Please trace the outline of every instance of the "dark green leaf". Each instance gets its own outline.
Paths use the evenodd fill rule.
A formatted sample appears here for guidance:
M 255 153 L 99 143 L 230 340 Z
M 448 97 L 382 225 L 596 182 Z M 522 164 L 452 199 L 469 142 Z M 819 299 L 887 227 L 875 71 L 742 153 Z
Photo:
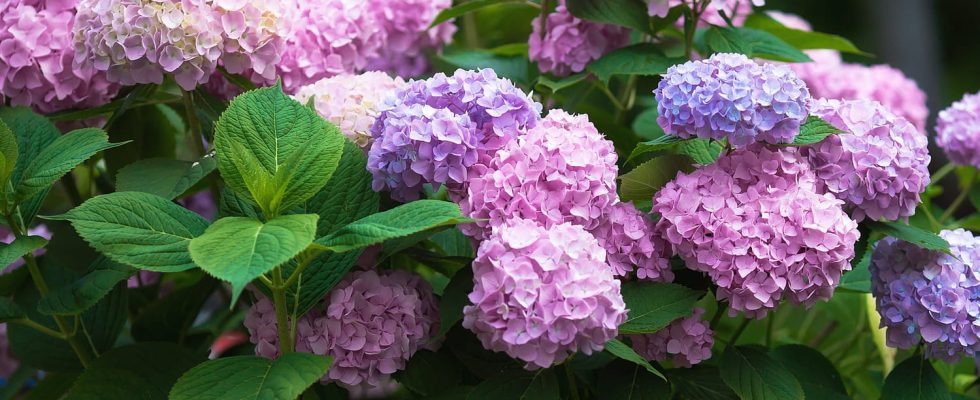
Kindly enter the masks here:
M 645 359 L 634 351 L 631 347 L 616 339 L 613 339 L 605 344 L 605 350 L 619 358 L 635 364 L 642 367 L 650 373 L 660 378 L 661 380 L 666 381 L 665 376 Z
M 31 398 L 49 400 L 58 399 L 59 397 L 50 396 L 45 398 L 33 396 L 38 390 L 39 385 L 35 385 L 25 394 L 21 394 L 21 390 L 29 381 L 33 380 L 38 373 L 37 369 L 27 366 L 19 366 L 12 374 L 4 380 L 3 387 L 0 387 L 0 399 L 5 400 L 30 400 Z
M 832 363 L 819 352 L 811 348 L 801 345 L 792 344 L 781 346 L 769 352 L 770 357 L 781 363 L 791 373 L 796 377 L 808 399 L 847 399 L 847 393 L 842 378 Z
M 221 189 L 221 198 L 219 202 L 219 217 L 226 217 L 230 216 L 241 217 L 247 217 L 259 219 L 261 215 L 260 211 L 256 210 L 254 206 L 247 200 L 233 191 L 226 188 Z
M 936 372 L 930 362 L 919 355 L 913 355 L 896 366 L 887 377 L 882 388 L 882 400 L 951 400 L 950 392 L 941 378 Z
M 652 33 L 646 5 L 642 0 L 567 0 L 566 5 L 570 13 L 576 17 L 586 20 L 628 27 L 643 32 Z
M 855 258 L 852 262 L 852 270 L 845 273 L 841 278 L 839 288 L 851 291 L 863 293 L 870 293 L 871 283 L 871 278 L 869 268 L 870 261 L 872 252 L 869 249 L 861 254 L 860 259 Z
M 171 159 L 176 156 L 177 137 L 181 137 L 186 130 L 181 115 L 168 106 L 158 104 L 144 107 L 133 108 L 126 110 L 108 130 L 110 141 L 119 142 L 132 141 L 125 146 L 106 150 L 104 158 L 107 169 L 111 175 L 116 176 L 121 168 L 140 160 L 157 157 Z
M 664 135 L 650 141 L 639 143 L 634 149 L 628 158 L 627 163 L 631 162 L 643 155 L 659 151 L 670 149 L 680 143 L 691 139 L 682 139 L 676 136 L 670 135 Z M 655 110 L 653 114 L 657 114 Z M 637 126 L 633 128 L 636 130 Z
M 850 41 L 840 36 L 825 33 L 799 30 L 786 27 L 778 22 L 767 14 L 763 13 L 751 13 L 744 23 L 744 27 L 754 28 L 768 32 L 778 37 L 793 46 L 799 49 L 829 49 L 836 50 L 848 53 L 870 56 L 871 55 L 860 50 Z
M 756 58 L 764 58 L 778 61 L 799 62 L 808 62 L 812 61 L 806 54 L 777 37 L 767 32 L 749 28 L 740 28 L 712 26 L 705 35 L 706 42 L 712 51 L 718 53 L 737 53 Z
M 724 382 L 736 392 L 744 400 L 804 400 L 804 393 L 799 382 L 784 366 L 756 348 L 740 346 L 729 346 L 721 357 L 720 374 Z
M 668 182 L 674 179 L 679 172 L 689 172 L 693 170 L 692 160 L 688 157 L 683 155 L 670 154 L 654 158 L 638 166 L 629 172 L 619 177 L 620 183 L 620 195 L 623 201 L 648 201 Z
M 470 400 L 497 400 L 501 399 L 528 400 L 558 400 L 560 396 L 560 390 L 557 378 L 552 369 L 542 369 L 529 373 L 522 371 L 508 371 L 491 378 L 480 383 L 465 399 Z
M 626 305 L 629 310 L 627 319 L 620 327 L 620 333 L 628 334 L 635 333 L 652 333 L 666 326 L 672 321 L 692 314 L 694 305 L 703 293 L 677 284 L 641 282 L 627 282 L 622 285 L 622 294 Z
M 318 244 L 322 245 L 335 252 L 344 252 L 363 248 L 390 240 L 461 223 L 470 222 L 468 218 L 463 217 L 457 204 L 434 200 L 419 200 L 402 205 L 390 210 L 368 216 L 347 225 L 329 235 L 316 240 Z
M 17 163 L 10 179 L 15 189 L 21 180 L 24 172 L 32 160 L 36 159 L 40 152 L 61 136 L 60 131 L 50 121 L 27 108 L 21 107 L 0 107 L 0 118 L 14 134 L 17 140 L 18 154 Z M 50 187 L 44 189 L 29 200 L 21 203 L 20 210 L 25 224 L 29 225 L 49 192 Z
M 102 355 L 76 379 L 65 400 L 121 400 L 140 399 L 153 400 L 157 399 L 166 400 L 170 389 L 180 376 L 205 358 L 203 354 L 195 354 L 178 345 L 166 343 L 139 343 L 114 349 Z
M 17 138 L 7 125 L 0 119 L 0 186 L 0 190 L 6 190 L 7 183 L 10 179 L 17 164 L 18 155 Z
M 193 368 L 178 379 L 171 391 L 169 398 L 175 400 L 294 400 L 310 386 L 324 375 L 332 362 L 332 358 L 306 353 L 288 353 L 273 361 L 265 358 L 254 356 L 242 356 L 223 358 L 208 361 Z
M 169 295 L 150 304 L 144 308 L 132 323 L 132 336 L 141 341 L 155 341 L 182 342 L 195 319 L 208 298 L 218 286 L 216 280 L 205 277 L 194 285 L 178 289 Z
M 868 221 L 866 224 L 871 230 L 876 231 L 884 235 L 894 237 L 930 250 L 940 251 L 946 253 L 950 253 L 949 245 L 947 241 L 941 237 L 933 233 L 914 227 L 897 222 L 881 221 Z
M 546 90 L 551 93 L 556 93 L 564 89 L 572 86 L 587 79 L 590 74 L 584 73 L 577 74 L 562 78 L 556 81 L 544 76 L 539 77 L 535 85 L 538 90 Z
M 471 12 L 490 6 L 505 3 L 525 3 L 525 0 L 473 0 L 471 1 L 465 2 L 444 10 L 440 12 L 430 25 L 429 28 L 434 27 L 442 23 Z
M 473 276 L 472 269 L 468 268 L 464 268 L 456 273 L 445 288 L 439 304 L 440 324 L 439 338 L 444 335 L 463 318 L 463 307 L 469 304 L 468 294 L 472 291 L 473 285 Z
M 30 253 L 47 245 L 48 241 L 42 237 L 34 236 L 19 237 L 10 244 L 0 243 L 0 266 L 7 266 L 13 263 L 25 255 Z
M 835 127 L 829 123 L 818 117 L 810 115 L 805 122 L 800 128 L 800 132 L 791 145 L 797 146 L 817 143 L 834 134 L 844 133 L 845 132 Z
M 681 140 L 674 136 L 667 136 L 656 120 L 659 114 L 655 105 L 640 113 L 634 120 L 631 126 L 632 130 L 641 138 L 650 140 L 652 141 L 639 143 L 629 157 L 628 162 L 634 158 L 637 151 L 646 145 L 650 145 L 659 140 Z M 648 151 L 640 150 L 640 155 Z M 664 137 L 669 137 L 674 139 L 660 139 Z
M 12 299 L 5 297 L 0 297 L 0 323 L 8 322 L 24 318 L 24 313 L 16 303 Z
M 29 160 L 30 164 L 25 168 L 22 178 L 16 185 L 16 202 L 23 202 L 42 192 L 49 190 L 50 186 L 62 176 L 70 171 L 77 165 L 91 157 L 98 152 L 107 149 L 121 145 L 109 143 L 107 134 L 99 129 L 83 128 L 59 137 L 39 153 L 36 158 Z
M 722 380 L 718 368 L 710 365 L 701 364 L 696 365 L 691 368 L 678 368 L 667 370 L 669 381 L 674 384 L 678 393 L 685 399 L 696 400 L 738 400 L 737 396 Z
M 442 393 L 458 384 L 461 380 L 462 374 L 454 359 L 443 352 L 434 352 L 427 350 L 420 350 L 413 355 L 403 371 L 399 372 L 396 377 L 398 382 L 416 394 L 427 398 Z
M 689 156 L 696 163 L 700 165 L 711 165 L 720 155 L 723 147 L 717 142 L 704 139 L 688 139 L 677 144 L 677 153 Z
M 686 61 L 682 58 L 668 57 L 655 45 L 648 43 L 641 43 L 613 51 L 588 65 L 587 69 L 607 85 L 613 75 L 631 75 L 650 76 L 662 74 L 671 66 Z
M 124 167 L 117 173 L 117 191 L 135 191 L 149 193 L 168 199 L 174 199 L 195 185 L 216 168 L 215 157 L 207 156 L 196 162 L 157 158 L 141 160 Z
M 669 383 L 662 379 L 645 372 L 642 366 L 623 362 L 615 362 L 598 372 L 598 399 L 603 400 L 669 400 L 671 391 Z
M 76 373 L 46 373 L 43 379 L 30 389 L 21 400 L 55 400 L 64 398 L 74 382 L 80 374 Z
M 447 63 L 457 68 L 478 70 L 476 69 L 490 68 L 494 70 L 498 76 L 509 79 L 519 84 L 526 85 L 530 85 L 532 81 L 529 71 L 530 65 L 526 56 L 502 56 L 489 51 L 475 50 L 458 50 L 456 51 L 448 51 L 438 57 Z
M 105 296 L 109 294 L 118 283 L 127 279 L 132 275 L 131 269 L 113 262 L 103 257 L 96 262 L 91 272 L 70 284 L 49 293 L 41 299 L 38 305 L 38 312 L 50 315 L 71 315 L 78 314 L 89 309 Z

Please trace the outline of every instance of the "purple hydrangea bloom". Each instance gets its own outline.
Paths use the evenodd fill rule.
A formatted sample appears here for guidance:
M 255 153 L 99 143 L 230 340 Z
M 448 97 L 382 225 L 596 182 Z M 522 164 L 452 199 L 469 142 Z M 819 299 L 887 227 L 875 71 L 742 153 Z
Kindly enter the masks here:
M 367 70 L 385 71 L 406 78 L 422 75 L 429 69 L 424 51 L 428 49 L 438 50 L 444 45 L 450 43 L 457 27 L 450 20 L 430 29 L 429 27 L 439 13 L 452 6 L 452 0 L 368 0 L 376 21 L 384 33 L 385 41 L 380 53 L 368 60 Z
M 742 55 L 719 53 L 705 60 L 693 61 L 673 66 L 667 72 L 654 92 L 658 105 L 658 124 L 669 134 L 685 138 L 696 137 L 716 139 L 726 138 L 733 146 L 742 147 L 758 141 L 770 143 L 791 143 L 799 132 L 800 126 L 807 117 L 807 105 L 810 95 L 804 83 L 786 65 L 768 64 L 759 65 Z
M 721 16 L 720 12 L 723 12 L 732 19 L 733 24 L 737 26 L 742 25 L 746 18 L 752 11 L 752 6 L 760 7 L 765 4 L 765 0 L 713 0 L 710 1 L 701 17 L 700 26 L 705 26 L 709 24 L 722 26 L 726 26 L 727 22 Z M 662 17 L 666 17 L 670 9 L 685 4 L 690 4 L 690 1 L 680 0 L 648 0 L 648 14 L 651 16 Z M 678 25 L 684 25 L 680 21 Z
M 830 192 L 845 202 L 855 220 L 860 221 L 866 218 L 894 220 L 913 215 L 920 201 L 920 195 L 931 181 L 928 169 L 930 158 L 927 148 L 927 139 L 908 121 L 892 113 L 878 102 L 867 100 L 849 100 L 845 101 L 818 99 L 810 103 L 811 113 L 825 120 L 846 133 L 831 136 L 819 143 L 802 148 L 802 154 L 807 158 L 818 178 L 821 189 Z
M 371 143 L 371 129 L 379 114 L 379 108 L 384 99 L 406 84 L 401 78 L 393 78 L 382 72 L 369 72 L 358 75 L 342 75 L 324 79 L 299 89 L 294 97 L 305 105 L 312 97 L 314 107 L 319 114 L 339 128 L 342 134 L 362 148 L 368 148 Z
M 68 109 L 96 107 L 108 103 L 117 92 L 120 86 L 108 82 L 104 73 L 89 67 L 75 66 L 75 50 L 71 38 L 71 32 L 75 11 L 75 1 L 41 2 L 22 0 L 0 0 L 0 8 L 3 12 L 0 16 L 0 99 L 9 98 L 11 106 L 29 106 L 42 113 L 49 113 Z
M 677 319 L 659 331 L 650 334 L 636 335 L 629 335 L 632 342 L 632 346 L 638 354 L 648 360 L 661 362 L 670 359 L 676 367 L 690 367 L 710 358 L 712 348 L 714 344 L 714 332 L 706 321 L 701 319 L 705 309 L 696 307 L 692 315 L 688 317 Z
M 529 40 L 529 58 L 537 63 L 541 72 L 564 76 L 583 71 L 588 64 L 611 51 L 629 44 L 630 31 L 624 27 L 587 21 L 574 17 L 566 8 L 565 1 L 561 0 L 555 10 L 547 15 L 542 33 L 542 23 L 540 15 L 532 21 L 532 30 Z
M 586 115 L 574 116 L 556 108 L 524 135 L 497 152 L 493 159 L 480 168 L 469 181 L 466 196 L 459 200 L 463 214 L 475 219 L 487 219 L 459 226 L 464 233 L 479 240 L 489 236 L 491 227 L 499 225 L 510 218 L 521 218 L 535 221 L 547 228 L 567 221 L 591 229 L 596 228 L 603 210 L 619 201 L 616 193 L 617 157 L 612 142 L 604 138 L 589 121 Z
M 795 148 L 772 148 L 758 144 L 722 156 L 714 163 L 687 174 L 681 173 L 658 192 L 654 199 L 653 211 L 661 215 L 657 230 L 691 269 L 705 273 L 718 286 L 717 297 L 730 303 L 730 314 L 735 315 L 740 311 L 752 318 L 762 318 L 784 297 L 795 303 L 809 306 L 819 299 L 829 299 L 844 270 L 848 270 L 858 236 L 857 224 L 843 212 L 843 202 L 828 194 L 819 194 L 816 177 Z
M 672 282 L 674 275 L 670 268 L 669 260 L 670 244 L 654 233 L 654 223 L 647 214 L 640 211 L 631 203 L 621 202 L 606 208 L 597 226 L 590 231 L 607 253 L 607 262 L 613 269 L 614 275 L 621 277 L 630 277 L 635 269 L 637 279 L 665 282 Z
M 958 229 L 939 233 L 950 245 L 952 255 L 924 249 L 915 245 L 889 237 L 877 242 L 873 251 L 870 266 L 872 290 L 881 319 L 880 327 L 887 328 L 886 339 L 889 346 L 905 349 L 915 347 L 922 340 L 926 342 L 925 351 L 929 357 L 955 362 L 962 356 L 973 357 L 980 348 L 980 240 L 967 231 Z
M 439 316 L 431 286 L 418 275 L 400 270 L 378 272 L 368 270 L 351 272 L 329 293 L 322 310 L 315 310 L 297 324 L 297 336 L 296 351 L 333 356 L 335 360 L 322 382 L 334 381 L 349 387 L 364 385 L 376 387 L 386 382 L 386 378 L 395 372 L 404 368 L 408 359 L 420 348 L 434 349 L 435 344 L 432 340 L 439 329 Z
M 545 228 L 535 221 L 515 218 L 494 228 L 492 235 L 480 245 L 473 267 L 474 273 L 474 290 L 469 295 L 470 304 L 464 307 L 463 326 L 475 333 L 485 348 L 507 354 L 526 363 L 528 369 L 546 368 L 562 361 L 572 353 L 601 351 L 606 343 L 617 335 L 618 327 L 626 318 L 625 304 L 620 293 L 620 282 L 614 278 L 611 268 L 605 263 L 605 252 L 595 239 L 581 227 L 567 223 Z
M 463 193 L 472 168 L 487 163 L 496 151 L 537 123 L 542 106 L 506 79 L 500 78 L 490 68 L 478 71 L 457 70 L 451 77 L 441 73 L 425 80 L 413 81 L 386 98 L 379 107 L 380 113 L 372 129 L 373 143 L 369 152 L 368 169 L 373 174 L 373 187 L 375 191 L 390 190 L 393 198 L 402 202 L 417 199 L 423 184 L 427 183 L 437 186 L 444 184 L 456 195 Z
M 246 315 L 243 323 L 249 334 L 249 341 L 255 345 L 255 353 L 259 356 L 272 359 L 278 358 L 280 354 L 278 340 L 277 325 L 274 306 L 272 302 L 266 297 L 258 294 L 258 299 L 249 309 Z M 297 320 L 297 325 L 306 324 L 309 318 L 309 314 Z
M 969 165 L 980 169 L 980 93 L 976 94 L 968 94 L 944 110 L 940 112 L 937 124 L 937 131 L 936 142 L 945 152 L 952 162 L 963 165 Z

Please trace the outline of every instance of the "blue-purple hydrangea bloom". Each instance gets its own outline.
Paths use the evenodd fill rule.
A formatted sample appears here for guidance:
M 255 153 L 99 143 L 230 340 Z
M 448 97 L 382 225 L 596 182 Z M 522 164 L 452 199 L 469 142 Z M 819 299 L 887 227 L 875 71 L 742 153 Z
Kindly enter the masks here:
M 757 64 L 743 55 L 719 53 L 705 60 L 692 61 L 670 67 L 654 92 L 658 105 L 658 123 L 668 134 L 686 138 L 695 137 L 715 139 L 727 138 L 730 144 L 737 147 L 743 147 L 755 142 L 780 143 L 791 143 L 798 134 L 800 127 L 807 117 L 807 105 L 810 95 L 804 83 L 787 66 L 774 64 Z

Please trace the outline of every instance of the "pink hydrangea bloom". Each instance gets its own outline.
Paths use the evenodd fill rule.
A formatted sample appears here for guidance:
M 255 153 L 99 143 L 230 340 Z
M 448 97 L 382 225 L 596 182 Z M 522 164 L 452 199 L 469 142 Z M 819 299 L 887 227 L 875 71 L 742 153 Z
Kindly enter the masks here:
M 9 97 L 11 106 L 29 106 L 42 113 L 49 113 L 66 109 L 96 107 L 106 103 L 114 97 L 120 87 L 107 81 L 105 74 L 92 68 L 75 65 L 75 49 L 71 39 L 71 32 L 75 11 L 75 1 L 47 2 L 20 0 L 1 0 L 0 7 L 4 12 L 0 15 L 0 99 Z
M 585 115 L 574 116 L 555 108 L 535 127 L 497 152 L 489 162 L 469 179 L 466 195 L 459 202 L 464 214 L 472 218 L 485 220 L 459 226 L 464 233 L 479 240 L 489 237 L 491 227 L 499 225 L 510 218 L 521 218 L 535 221 L 546 228 L 565 222 L 571 222 L 587 229 L 596 228 L 603 210 L 619 201 L 616 191 L 617 157 L 612 143 L 599 133 Z
M 333 381 L 349 387 L 363 385 L 376 387 L 386 382 L 386 378 L 395 372 L 404 368 L 408 359 L 420 348 L 434 349 L 435 344 L 432 340 L 439 329 L 439 315 L 431 287 L 419 275 L 399 270 L 379 272 L 369 270 L 351 272 L 329 293 L 322 310 L 315 310 L 297 324 L 297 351 L 334 356 L 334 362 L 322 382 Z
M 386 71 L 405 78 L 421 75 L 429 68 L 423 51 L 429 49 L 439 50 L 442 46 L 451 42 L 456 29 L 451 20 L 430 29 L 429 26 L 440 12 L 452 6 L 452 0 L 368 0 L 378 25 L 384 33 L 385 41 L 380 53 L 368 61 L 368 70 Z
M 620 293 L 620 285 L 605 262 L 605 252 L 595 239 L 581 227 L 567 223 L 545 228 L 533 220 L 514 218 L 494 228 L 492 235 L 480 245 L 473 267 L 474 273 L 474 290 L 469 295 L 470 304 L 464 307 L 463 326 L 475 333 L 485 348 L 507 354 L 526 363 L 528 369 L 546 368 L 562 361 L 576 351 L 588 354 L 602 350 L 605 343 L 617 335 L 618 327 L 626 318 L 625 304 Z
M 162 276 L 162 273 L 152 271 L 140 270 L 137 274 L 128 278 L 127 283 L 127 288 L 137 288 L 145 286 L 149 286 L 154 284 L 158 282 Z
M 110 81 L 128 85 L 151 83 L 162 83 L 164 74 L 172 74 L 182 89 L 189 90 L 207 82 L 220 63 L 231 73 L 242 73 L 249 71 L 265 79 L 273 79 L 283 48 L 284 37 L 288 34 L 292 6 L 291 1 L 235 0 L 80 0 L 73 30 L 76 53 L 75 65 L 105 71 Z
M 654 333 L 641 335 L 629 335 L 632 342 L 632 346 L 638 354 L 648 360 L 661 362 L 670 359 L 676 367 L 689 367 L 711 358 L 711 351 L 714 344 L 714 332 L 706 321 L 701 319 L 705 309 L 696 307 L 691 316 L 675 320 L 666 327 Z
M 621 202 L 606 208 L 597 226 L 590 231 L 607 253 L 607 261 L 617 277 L 630 277 L 635 269 L 637 279 L 665 282 L 673 281 L 674 275 L 670 268 L 669 259 L 670 245 L 654 233 L 654 223 L 647 214 L 640 211 L 631 203 Z
M 714 163 L 687 174 L 681 173 L 658 192 L 654 199 L 653 211 L 661 215 L 657 230 L 690 268 L 705 273 L 718 286 L 717 297 L 730 302 L 730 314 L 735 315 L 740 311 L 752 318 L 762 318 L 784 298 L 798 304 L 810 305 L 819 299 L 829 299 L 844 270 L 848 270 L 858 236 L 857 223 L 844 214 L 842 201 L 829 194 L 819 194 L 816 177 L 795 148 L 773 148 L 762 145 L 754 145 L 722 156 Z
M 565 76 L 583 71 L 588 64 L 611 51 L 629 44 L 630 32 L 627 28 L 614 25 L 591 22 L 574 17 L 566 8 L 565 1 L 561 0 L 555 11 L 547 15 L 544 32 L 541 30 L 542 24 L 540 15 L 532 21 L 532 30 L 529 40 L 529 58 L 537 63 L 541 72 L 551 73 L 558 76 Z
M 274 305 L 268 298 L 260 295 L 258 301 L 252 304 L 247 313 L 244 320 L 244 325 L 248 331 L 250 342 L 255 345 L 255 353 L 259 356 L 272 359 L 277 358 L 280 354 L 278 341 L 277 326 Z M 301 319 L 306 320 L 306 315 Z
M 19 361 L 13 353 L 11 349 L 7 332 L 7 323 L 0 323 L 0 379 L 6 380 L 10 378 L 13 373 L 19 368 Z
M 382 72 L 369 72 L 358 75 L 342 75 L 324 79 L 299 89 L 294 97 L 305 105 L 312 97 L 314 107 L 319 114 L 339 128 L 341 132 L 361 148 L 368 148 L 371 143 L 371 128 L 380 113 L 381 102 L 389 95 L 394 95 L 394 91 L 404 86 L 405 82 L 400 78 L 393 78 Z
M 938 146 L 943 149 L 951 161 L 963 165 L 970 165 L 980 169 L 980 93 L 975 94 L 968 94 L 944 110 L 940 112 L 937 124 L 937 132 L 936 141 Z
M 895 220 L 913 215 L 930 180 L 928 168 L 930 157 L 927 147 L 927 139 L 908 121 L 892 113 L 878 102 L 867 100 L 851 100 L 847 101 L 819 99 L 810 104 L 811 114 L 820 117 L 846 133 L 831 136 L 819 143 L 802 148 L 802 154 L 806 156 L 818 178 L 819 185 L 845 202 L 855 220 L 860 221 L 866 218 Z
M 712 24 L 722 26 L 728 25 L 721 16 L 720 12 L 724 12 L 727 16 L 732 17 L 733 24 L 737 25 L 741 25 L 752 10 L 752 6 L 760 7 L 765 4 L 765 0 L 711 0 L 700 20 L 700 25 Z M 670 9 L 685 4 L 691 4 L 690 0 L 648 0 L 648 14 L 651 16 L 664 17 L 668 14 Z

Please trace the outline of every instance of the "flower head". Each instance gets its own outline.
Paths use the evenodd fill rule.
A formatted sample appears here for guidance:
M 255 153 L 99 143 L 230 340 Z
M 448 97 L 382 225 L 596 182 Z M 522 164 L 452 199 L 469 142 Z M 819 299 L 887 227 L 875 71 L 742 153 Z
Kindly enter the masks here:
M 752 10 L 752 6 L 760 7 L 765 4 L 765 0 L 711 0 L 706 7 L 704 12 L 701 17 L 700 23 L 701 27 L 710 24 L 722 26 L 726 26 L 728 24 L 720 14 L 723 12 L 732 19 L 733 24 L 737 26 L 743 23 Z M 666 17 L 670 9 L 686 3 L 684 0 L 648 0 L 648 14 L 651 16 Z
M 753 318 L 763 317 L 784 297 L 797 304 L 811 305 L 819 299 L 829 299 L 844 270 L 848 270 L 858 236 L 857 223 L 849 218 L 842 209 L 843 202 L 828 194 L 818 194 L 816 178 L 795 148 L 770 148 L 763 145 L 754 145 L 722 156 L 714 163 L 688 174 L 680 173 L 654 197 L 653 211 L 662 215 L 656 229 L 691 269 L 705 273 L 718 287 L 717 298 L 729 301 L 732 316 L 741 311 Z
M 115 96 L 120 87 L 107 81 L 104 73 L 89 67 L 76 66 L 74 62 L 76 57 L 70 34 L 75 13 L 75 1 L 53 2 L 41 2 L 21 0 L 5 0 L 0 3 L 3 12 L 0 16 L 0 99 L 9 97 L 11 106 L 29 106 L 42 113 L 48 113 L 75 108 L 88 108 L 105 104 Z
M 545 23 L 543 24 L 540 16 L 532 20 L 532 30 L 529 40 L 529 58 L 537 63 L 541 72 L 549 72 L 560 77 L 583 71 L 588 64 L 611 51 L 629 44 L 629 30 L 619 26 L 586 21 L 572 16 L 562 0 L 552 13 L 547 14 Z M 546 30 L 541 32 L 542 24 Z
M 705 60 L 693 61 L 673 66 L 667 72 L 654 92 L 658 105 L 659 114 L 657 121 L 666 133 L 684 138 L 695 137 L 718 139 L 726 138 L 733 146 L 742 147 L 758 141 L 770 143 L 791 143 L 799 132 L 800 126 L 807 117 L 807 102 L 811 96 L 804 84 L 787 66 L 774 64 L 759 65 L 742 55 L 719 53 Z
M 367 0 L 377 23 L 384 35 L 384 44 L 379 53 L 368 61 L 368 70 L 386 71 L 405 78 L 421 75 L 429 68 L 423 51 L 429 49 L 438 49 L 451 42 L 456 29 L 455 25 L 448 21 L 431 28 L 428 28 L 441 11 L 452 6 L 452 0 Z
M 528 369 L 547 368 L 561 361 L 574 352 L 590 353 L 602 350 L 605 343 L 617 335 L 619 325 L 625 321 L 626 309 L 620 291 L 620 285 L 605 262 L 605 252 L 591 235 L 580 227 L 567 223 L 545 228 L 535 221 L 516 218 L 494 228 L 491 237 L 481 243 L 474 264 L 474 290 L 469 296 L 470 305 L 464 307 L 463 326 L 474 332 L 487 349 L 502 352 L 525 362 Z
M 922 340 L 926 343 L 925 349 L 928 356 L 954 363 L 961 356 L 973 357 L 980 348 L 980 241 L 967 231 L 958 229 L 939 233 L 950 244 L 951 254 L 927 250 L 912 244 L 889 237 L 877 242 L 873 251 L 870 266 L 872 290 L 881 319 L 881 327 L 886 328 L 887 345 L 899 348 L 913 348 Z
M 463 193 L 472 168 L 487 163 L 496 151 L 537 123 L 541 106 L 506 79 L 500 78 L 490 68 L 478 71 L 457 70 L 451 77 L 441 73 L 425 80 L 412 81 L 386 98 L 379 107 L 380 113 L 371 131 L 374 141 L 369 152 L 368 169 L 373 174 L 373 187 L 375 191 L 390 190 L 395 200 L 406 201 L 417 199 L 423 184 L 447 185 L 452 193 Z
M 654 333 L 639 335 L 629 335 L 632 342 L 632 346 L 638 354 L 648 360 L 661 362 L 670 359 L 676 367 L 690 367 L 710 358 L 712 347 L 714 343 L 714 332 L 706 321 L 701 319 L 705 309 L 695 307 L 693 315 L 673 321 L 666 327 Z
M 945 152 L 951 161 L 963 165 L 969 165 L 980 169 L 980 93 L 976 94 L 968 94 L 944 110 L 940 112 L 937 124 L 937 131 L 936 142 Z
M 674 275 L 670 268 L 669 259 L 670 245 L 654 232 L 654 223 L 648 215 L 636 209 L 633 204 L 620 202 L 606 208 L 597 226 L 590 231 L 607 253 L 607 261 L 613 269 L 614 275 L 621 277 L 630 277 L 635 268 L 637 279 L 667 282 L 673 281 Z
M 489 237 L 491 227 L 499 225 L 510 218 L 520 218 L 535 221 L 546 228 L 569 221 L 590 230 L 596 227 L 603 210 L 619 201 L 616 193 L 617 157 L 612 142 L 604 138 L 589 121 L 586 115 L 573 116 L 557 108 L 527 133 L 498 151 L 491 160 L 469 179 L 467 193 L 459 202 L 463 213 L 474 219 L 487 219 L 460 226 L 462 232 L 477 239 Z
M 368 72 L 360 75 L 342 75 L 321 80 L 313 84 L 301 87 L 294 97 L 304 104 L 312 98 L 314 107 L 319 114 L 339 128 L 342 133 L 361 148 L 368 148 L 371 143 L 371 128 L 380 113 L 379 108 L 386 97 L 406 84 L 401 78 L 392 78 L 382 72 Z
M 845 202 L 854 219 L 860 221 L 866 217 L 876 220 L 884 218 L 890 220 L 913 215 L 920 201 L 920 196 L 930 181 L 928 166 L 930 161 L 926 137 L 905 119 L 895 115 L 879 103 L 868 100 L 854 100 L 846 101 L 818 99 L 810 103 L 811 113 L 825 120 L 846 133 L 831 136 L 816 144 L 802 148 L 802 153 L 809 161 L 821 187 Z

